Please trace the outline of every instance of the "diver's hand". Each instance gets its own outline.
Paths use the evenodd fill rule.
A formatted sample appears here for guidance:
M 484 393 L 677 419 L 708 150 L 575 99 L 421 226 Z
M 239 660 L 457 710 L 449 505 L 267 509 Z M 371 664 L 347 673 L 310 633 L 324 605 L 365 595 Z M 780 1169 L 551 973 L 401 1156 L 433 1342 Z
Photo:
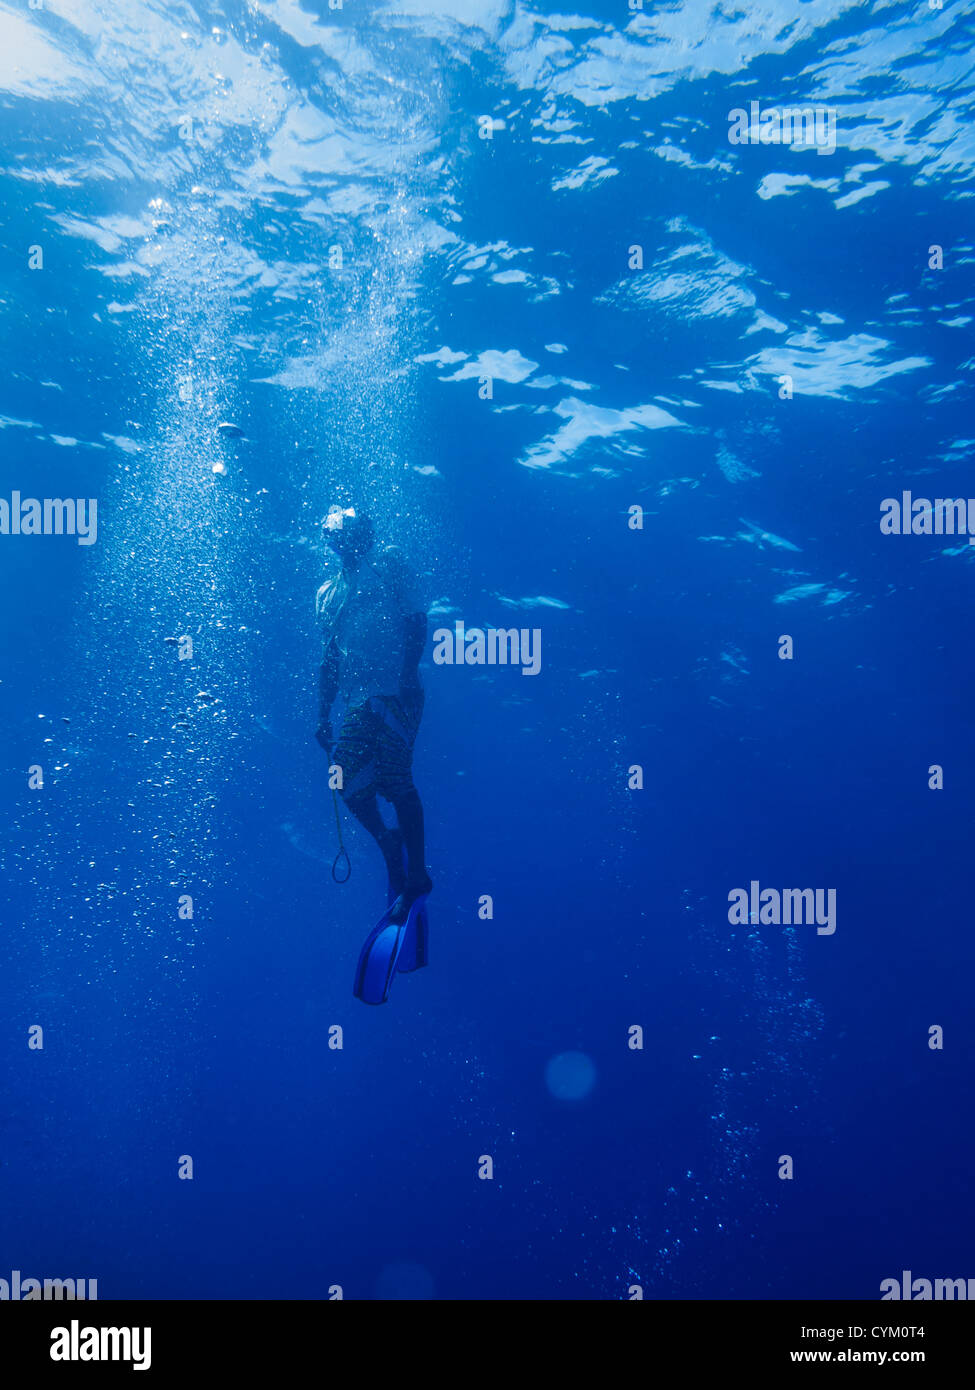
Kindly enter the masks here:
M 331 726 L 327 721 L 319 725 L 318 729 L 316 730 L 315 737 L 321 748 L 331 757 L 333 742 L 333 734 Z

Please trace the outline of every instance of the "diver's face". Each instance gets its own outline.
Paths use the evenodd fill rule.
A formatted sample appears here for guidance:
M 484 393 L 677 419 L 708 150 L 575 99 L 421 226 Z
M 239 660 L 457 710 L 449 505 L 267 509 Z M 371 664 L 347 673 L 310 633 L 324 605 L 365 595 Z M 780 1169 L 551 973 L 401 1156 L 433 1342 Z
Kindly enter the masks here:
M 344 525 L 344 517 L 340 517 L 334 522 L 331 517 L 324 530 L 326 545 L 345 563 L 355 563 L 367 553 L 372 543 L 372 537 L 368 526 Z
M 342 558 L 348 551 L 349 534 L 344 529 L 346 519 L 354 514 L 350 511 L 345 511 L 337 507 L 333 507 L 324 521 L 322 528 L 323 538 L 328 549 Z
M 333 554 L 342 559 L 352 558 L 354 547 L 349 536 L 341 530 L 326 532 L 325 538 L 327 547 Z

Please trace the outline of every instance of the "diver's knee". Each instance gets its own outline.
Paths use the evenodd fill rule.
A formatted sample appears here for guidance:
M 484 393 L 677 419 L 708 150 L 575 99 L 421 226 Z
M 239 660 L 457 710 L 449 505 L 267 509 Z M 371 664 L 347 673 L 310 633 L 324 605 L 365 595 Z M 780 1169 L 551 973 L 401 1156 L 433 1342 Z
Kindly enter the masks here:
M 404 783 L 397 783 L 394 787 L 387 788 L 386 797 L 398 812 L 409 811 L 419 804 L 419 795 L 415 786 L 411 780 Z

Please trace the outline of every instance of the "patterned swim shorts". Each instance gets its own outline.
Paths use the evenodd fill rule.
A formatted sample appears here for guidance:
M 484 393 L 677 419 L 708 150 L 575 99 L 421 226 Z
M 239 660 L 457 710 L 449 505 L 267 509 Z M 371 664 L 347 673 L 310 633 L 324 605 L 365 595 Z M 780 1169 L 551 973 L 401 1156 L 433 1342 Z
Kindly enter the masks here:
M 343 770 L 342 797 L 366 798 L 375 794 L 391 801 L 413 789 L 412 770 L 413 747 L 423 710 L 424 694 L 420 689 L 408 703 L 393 695 L 374 696 L 348 709 L 345 714 L 334 753 L 334 760 Z

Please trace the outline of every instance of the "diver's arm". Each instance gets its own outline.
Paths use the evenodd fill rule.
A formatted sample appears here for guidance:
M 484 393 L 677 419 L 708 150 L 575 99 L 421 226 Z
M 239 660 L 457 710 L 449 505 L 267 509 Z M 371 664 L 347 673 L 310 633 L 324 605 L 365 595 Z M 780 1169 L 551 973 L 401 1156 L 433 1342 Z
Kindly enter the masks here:
M 331 751 L 332 735 L 330 720 L 330 712 L 338 691 L 339 673 L 339 661 L 337 648 L 334 639 L 325 644 L 319 675 L 319 723 L 315 738 L 327 753 Z
M 422 612 L 416 612 L 406 616 L 404 620 L 404 657 L 401 675 L 401 687 L 406 690 L 415 689 L 419 686 L 418 666 L 425 648 L 427 633 L 427 614 Z

